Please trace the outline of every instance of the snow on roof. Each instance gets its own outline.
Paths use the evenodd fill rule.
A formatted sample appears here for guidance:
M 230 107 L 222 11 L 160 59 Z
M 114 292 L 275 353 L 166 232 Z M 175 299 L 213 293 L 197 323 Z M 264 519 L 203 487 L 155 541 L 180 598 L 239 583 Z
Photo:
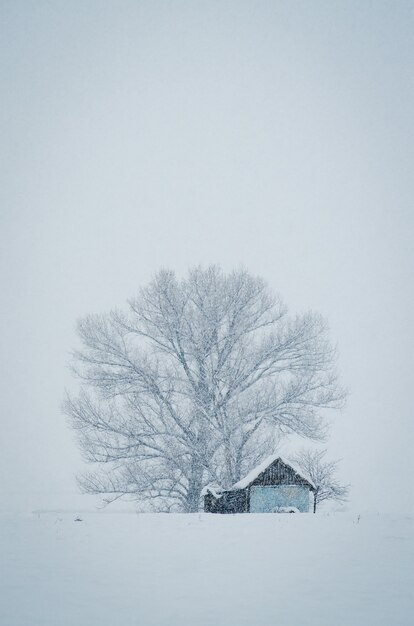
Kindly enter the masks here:
M 204 496 L 208 494 L 212 495 L 217 499 L 222 497 L 223 490 L 224 489 L 214 484 L 209 484 L 202 489 L 201 495 Z
M 274 454 L 269 456 L 260 464 L 254 468 L 242 479 L 233 485 L 231 489 L 233 490 L 240 489 L 244 489 L 252 482 L 263 472 L 275 461 L 280 457 L 276 454 Z
M 311 480 L 303 475 L 303 472 L 298 468 L 294 466 L 291 462 L 285 462 L 278 454 L 274 454 L 269 456 L 261 463 L 253 469 L 242 479 L 236 483 L 231 487 L 231 490 L 243 489 L 250 485 L 251 483 L 273 463 L 277 460 L 280 460 L 283 464 L 288 466 L 292 468 L 296 474 L 298 474 L 302 478 L 304 478 L 313 488 L 314 486 Z

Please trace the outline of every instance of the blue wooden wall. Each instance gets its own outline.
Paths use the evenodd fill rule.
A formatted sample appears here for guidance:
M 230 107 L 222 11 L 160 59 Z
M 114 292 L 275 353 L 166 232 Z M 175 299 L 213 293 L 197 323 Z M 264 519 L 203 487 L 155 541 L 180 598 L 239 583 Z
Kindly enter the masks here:
M 255 513 L 263 512 L 264 513 L 273 512 L 279 507 L 288 507 L 292 506 L 297 508 L 301 512 L 305 512 L 309 511 L 309 488 L 299 485 L 279 485 L 277 486 L 252 486 L 250 489 L 250 512 Z

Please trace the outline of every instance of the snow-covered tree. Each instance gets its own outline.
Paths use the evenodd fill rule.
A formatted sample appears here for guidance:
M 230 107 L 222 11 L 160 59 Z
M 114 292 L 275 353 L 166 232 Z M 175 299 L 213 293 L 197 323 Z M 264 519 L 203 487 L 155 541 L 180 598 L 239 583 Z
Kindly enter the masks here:
M 315 513 L 319 503 L 326 500 L 332 500 L 340 502 L 346 501 L 349 491 L 349 486 L 340 484 L 336 478 L 337 468 L 339 461 L 325 461 L 327 450 L 302 450 L 290 459 L 300 468 L 300 470 L 304 473 L 305 477 L 310 478 L 315 487 L 313 494 L 313 512 Z
M 292 432 L 311 439 L 321 439 L 324 433 L 323 411 L 341 406 L 345 394 L 338 384 L 334 369 L 335 354 L 328 341 L 326 324 L 319 315 L 312 313 L 290 316 L 280 299 L 272 295 L 263 281 L 242 270 L 226 274 L 217 266 L 191 269 L 187 278 L 179 281 L 171 271 L 162 271 L 128 303 L 126 310 L 87 316 L 79 321 L 78 330 L 83 347 L 74 354 L 74 371 L 82 383 L 79 397 L 66 397 L 65 410 L 78 434 L 85 460 L 106 467 L 107 471 L 94 471 L 83 476 L 81 483 L 85 491 L 105 494 L 109 499 L 127 495 L 148 500 L 159 509 L 194 511 L 198 510 L 202 486 L 211 481 L 227 486 L 232 484 L 264 454 L 272 452 L 279 437 Z

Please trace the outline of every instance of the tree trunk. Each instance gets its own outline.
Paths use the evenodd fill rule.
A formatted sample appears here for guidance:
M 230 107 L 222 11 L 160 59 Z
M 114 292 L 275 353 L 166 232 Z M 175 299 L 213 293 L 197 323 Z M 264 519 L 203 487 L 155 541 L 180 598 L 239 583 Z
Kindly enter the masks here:
M 316 513 L 317 501 L 317 491 L 314 491 L 313 494 L 314 501 L 313 502 L 313 511 L 314 515 Z
M 226 474 L 224 484 L 225 482 L 225 487 L 227 488 L 231 487 L 234 483 L 235 482 L 233 478 L 233 469 L 231 459 L 231 455 L 230 446 L 226 445 L 225 450 L 225 462 Z
M 203 469 L 198 460 L 199 459 L 193 458 L 191 464 L 191 470 L 187 494 L 187 500 L 185 509 L 187 513 L 197 512 L 199 509 L 200 497 L 203 484 Z

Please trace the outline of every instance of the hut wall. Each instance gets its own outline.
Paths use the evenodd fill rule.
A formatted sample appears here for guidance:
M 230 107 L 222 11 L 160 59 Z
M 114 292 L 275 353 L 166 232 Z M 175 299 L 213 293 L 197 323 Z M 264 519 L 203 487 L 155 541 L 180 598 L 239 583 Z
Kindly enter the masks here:
M 268 513 L 275 512 L 280 507 L 295 507 L 301 512 L 308 512 L 309 508 L 309 488 L 301 485 L 277 485 L 275 486 L 252 486 L 250 489 L 250 512 L 255 513 Z
M 217 513 L 221 513 L 222 511 L 221 512 L 220 498 L 216 498 L 211 494 L 209 493 L 204 496 L 204 511 L 206 512 Z
M 248 511 L 248 495 L 247 490 L 239 490 L 235 491 L 230 491 L 224 492 L 220 498 L 216 498 L 211 494 L 206 494 L 204 497 L 204 511 L 214 513 L 222 513 L 226 514 L 243 513 Z

